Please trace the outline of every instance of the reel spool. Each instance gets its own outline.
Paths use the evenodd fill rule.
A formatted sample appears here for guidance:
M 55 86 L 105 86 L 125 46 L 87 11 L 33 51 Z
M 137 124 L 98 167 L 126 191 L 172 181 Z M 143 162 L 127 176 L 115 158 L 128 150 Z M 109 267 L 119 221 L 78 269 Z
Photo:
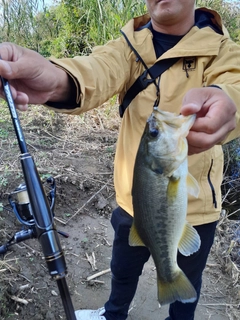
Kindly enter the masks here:
M 34 226 L 35 222 L 33 216 L 29 198 L 27 190 L 26 185 L 25 183 L 22 183 L 9 195 L 8 200 L 10 204 L 15 215 L 21 224 L 29 226 Z M 45 181 L 49 184 L 48 189 L 50 188 L 50 190 L 45 190 L 46 195 L 49 202 L 52 213 L 53 213 L 53 210 L 55 202 L 55 198 L 56 190 L 55 181 L 53 177 L 50 177 Z

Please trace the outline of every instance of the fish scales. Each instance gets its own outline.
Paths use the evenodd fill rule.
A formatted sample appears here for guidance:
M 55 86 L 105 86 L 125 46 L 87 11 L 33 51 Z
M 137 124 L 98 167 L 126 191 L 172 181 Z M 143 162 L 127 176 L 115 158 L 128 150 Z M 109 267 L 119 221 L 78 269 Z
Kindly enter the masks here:
M 194 120 L 194 116 L 187 117 L 179 116 L 158 110 L 154 110 L 148 120 L 140 143 L 135 162 L 132 193 L 134 213 L 134 218 L 129 238 L 130 245 L 143 245 L 149 248 L 156 267 L 158 282 L 158 299 L 160 304 L 164 304 L 171 303 L 177 300 L 184 302 L 192 302 L 196 300 L 196 291 L 177 264 L 177 254 L 178 248 L 184 255 L 189 255 L 198 250 L 200 243 L 200 239 L 195 229 L 186 223 L 188 170 L 187 163 L 187 147 L 186 136 Z M 189 189 L 193 195 L 197 196 L 199 190 L 196 182 L 193 177 L 189 177 L 190 185 Z
M 133 186 L 133 191 L 134 207 L 138 213 L 141 209 L 142 215 L 136 215 L 134 221 L 143 242 L 150 250 L 155 262 L 159 278 L 161 278 L 165 281 L 172 279 L 174 275 L 168 275 L 173 270 L 172 265 L 174 263 L 178 244 L 175 239 L 171 237 L 172 234 L 176 234 L 185 224 L 185 218 L 180 221 L 178 217 L 174 213 L 170 215 L 169 214 L 165 215 L 168 210 L 172 213 L 172 208 L 167 206 L 167 196 L 168 179 L 163 177 L 160 180 L 159 175 L 156 173 L 148 179 L 141 179 L 141 175 L 135 175 L 136 179 Z M 142 194 L 138 193 L 138 189 L 148 190 L 148 194 Z M 147 171 L 142 173 L 142 175 L 148 176 L 148 168 L 143 168 Z M 151 199 L 153 194 L 155 195 L 155 199 Z M 142 201 L 143 197 L 147 201 Z M 139 205 L 143 205 L 140 210 Z M 144 185 L 140 186 L 143 181 Z M 150 212 L 152 213 L 151 215 L 147 214 Z M 154 246 L 150 245 L 153 243 L 155 244 Z M 161 254 L 158 253 L 161 249 Z M 164 259 L 164 264 L 162 260 L 162 259 Z

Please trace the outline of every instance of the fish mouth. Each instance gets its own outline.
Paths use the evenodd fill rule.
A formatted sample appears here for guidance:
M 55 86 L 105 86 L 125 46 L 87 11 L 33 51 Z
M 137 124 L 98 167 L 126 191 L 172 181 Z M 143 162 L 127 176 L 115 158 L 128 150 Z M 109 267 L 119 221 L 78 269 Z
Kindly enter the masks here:
M 156 138 L 159 134 L 160 130 L 159 132 L 159 127 L 156 117 L 152 114 L 148 120 L 147 123 L 148 121 L 148 131 L 149 135 L 153 138 Z

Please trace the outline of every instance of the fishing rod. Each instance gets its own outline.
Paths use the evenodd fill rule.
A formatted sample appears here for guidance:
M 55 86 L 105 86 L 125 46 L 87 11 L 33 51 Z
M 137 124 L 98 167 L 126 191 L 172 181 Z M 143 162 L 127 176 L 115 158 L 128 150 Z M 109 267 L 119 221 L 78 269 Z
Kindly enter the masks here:
M 4 77 L 0 76 L 4 93 L 10 111 L 11 117 L 21 153 L 20 158 L 25 184 L 19 186 L 15 192 L 20 195 L 20 202 L 27 204 L 28 208 L 24 211 L 29 214 L 23 214 L 18 212 L 21 206 L 16 207 L 10 195 L 9 201 L 18 219 L 24 224 L 30 227 L 26 230 L 19 231 L 6 245 L 0 247 L 0 253 L 4 253 L 11 244 L 11 241 L 19 242 L 31 238 L 37 238 L 42 248 L 49 273 L 54 280 L 56 280 L 61 297 L 67 320 L 76 320 L 76 318 L 68 286 L 66 280 L 67 268 L 63 250 L 59 238 L 58 234 L 67 235 L 57 230 L 54 222 L 53 209 L 55 199 L 54 195 L 55 185 L 53 180 L 48 181 L 53 189 L 50 191 L 51 197 L 51 207 L 45 192 L 41 181 L 33 158 L 28 151 L 16 108 L 8 81 Z

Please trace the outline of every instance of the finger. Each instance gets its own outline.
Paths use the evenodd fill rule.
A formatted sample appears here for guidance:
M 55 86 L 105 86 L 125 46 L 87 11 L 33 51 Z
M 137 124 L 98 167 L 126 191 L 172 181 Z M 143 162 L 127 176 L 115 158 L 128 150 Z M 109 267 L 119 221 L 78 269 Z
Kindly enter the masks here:
M 215 145 L 218 144 L 225 139 L 229 131 L 226 127 L 227 126 L 223 126 L 223 127 L 213 134 L 209 134 L 204 132 L 200 132 L 190 131 L 187 137 L 188 144 L 189 148 L 189 154 L 199 153 L 203 151 L 205 151 L 211 148 Z
M 16 105 L 16 108 L 20 111 L 27 111 L 28 109 L 28 105 L 18 105 L 20 104 Z
M 5 78 L 9 80 L 24 78 L 29 75 L 29 70 L 32 70 L 33 74 L 34 66 L 36 70 L 39 67 L 34 63 L 34 59 L 32 57 L 40 56 L 39 54 L 33 51 L 26 48 L 23 48 L 14 44 L 8 43 L 0 44 L 0 53 L 1 57 L 0 64 L 0 74 Z M 25 68 L 27 64 L 28 68 Z
M 206 114 L 202 117 L 198 116 L 196 120 L 191 129 L 193 131 L 200 132 L 204 132 L 208 134 L 213 134 L 223 128 L 228 132 L 233 130 L 235 128 L 236 124 L 235 112 L 236 112 L 235 106 L 234 104 L 230 104 L 222 106 L 217 103 L 214 103 L 208 110 Z
M 201 110 L 202 106 L 200 103 L 196 103 L 192 102 L 190 103 L 184 103 L 180 109 L 180 114 L 182 114 L 184 116 L 188 116 L 194 114 L 196 114 Z
M 28 95 L 22 92 L 17 92 L 16 98 L 15 99 L 15 103 L 18 105 L 27 105 L 29 103 L 29 99 Z
M 223 126 L 225 122 L 224 119 L 220 118 L 221 117 L 216 117 L 207 114 L 205 117 L 201 118 L 197 118 L 194 123 L 191 129 L 192 131 L 199 132 L 203 132 L 209 134 L 213 134 L 217 131 Z
M 17 109 L 21 111 L 26 111 L 28 108 L 29 99 L 27 95 L 25 93 L 16 91 L 14 87 L 10 86 L 12 97 L 14 101 L 14 103 Z M 4 92 L 0 94 L 0 97 L 6 100 L 5 94 Z
M 8 80 L 12 80 L 22 78 L 25 76 L 25 71 L 23 68 L 21 71 L 21 64 L 17 62 L 19 61 L 14 62 L 8 61 L 0 60 L 0 73 L 2 77 L 7 79 Z
M 1 76 L 2 76 L 7 79 L 11 79 L 11 78 L 13 75 L 12 69 L 9 62 L 2 60 L 0 60 L 0 72 Z
M 204 89 L 206 88 L 195 88 L 190 90 L 185 94 L 185 95 L 183 99 L 182 104 L 180 111 L 180 113 L 186 116 L 197 113 L 200 111 L 207 100 L 208 98 L 208 92 Z
M 13 100 L 15 100 L 17 96 L 17 92 L 15 88 L 12 86 L 10 86 L 10 89 Z M 4 91 L 2 87 L 2 91 L 1 96 L 6 100 L 5 92 Z
M 13 86 L 10 86 L 10 88 L 12 96 L 13 99 L 17 106 L 18 105 L 27 105 L 29 103 L 29 99 L 28 95 L 22 92 L 17 91 Z M 5 94 L 3 91 L 0 95 L 2 98 L 6 100 Z
M 182 104 L 180 111 L 180 113 L 186 116 L 196 113 L 198 113 L 198 116 L 204 116 L 211 105 L 217 102 L 218 101 L 220 96 L 223 98 L 224 93 L 218 88 L 210 87 L 206 87 L 204 88 L 195 88 L 188 91 L 185 95 L 183 99 Z

